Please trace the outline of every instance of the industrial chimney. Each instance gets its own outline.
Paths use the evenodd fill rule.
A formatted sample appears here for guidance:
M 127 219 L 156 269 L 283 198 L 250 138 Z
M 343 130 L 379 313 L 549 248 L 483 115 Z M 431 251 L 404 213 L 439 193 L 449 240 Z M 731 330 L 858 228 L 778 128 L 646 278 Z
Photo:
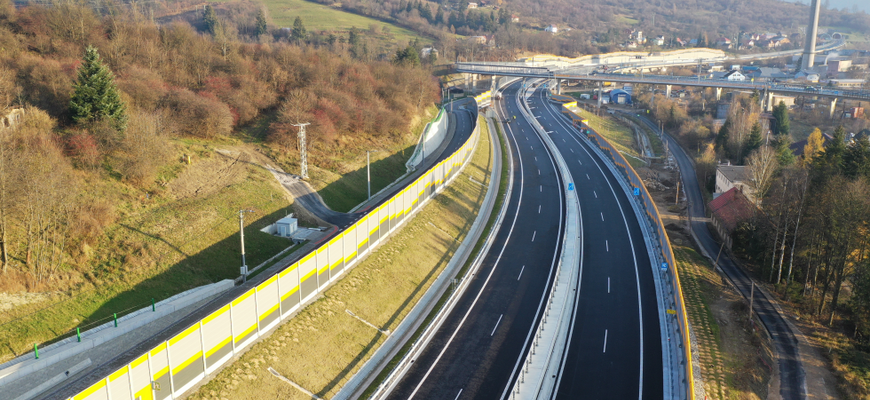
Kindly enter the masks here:
M 802 61 L 801 70 L 807 71 L 813 68 L 816 49 L 816 42 L 818 31 L 818 26 L 820 10 L 820 0 L 812 0 L 810 7 L 810 19 L 806 34 L 806 43 Z

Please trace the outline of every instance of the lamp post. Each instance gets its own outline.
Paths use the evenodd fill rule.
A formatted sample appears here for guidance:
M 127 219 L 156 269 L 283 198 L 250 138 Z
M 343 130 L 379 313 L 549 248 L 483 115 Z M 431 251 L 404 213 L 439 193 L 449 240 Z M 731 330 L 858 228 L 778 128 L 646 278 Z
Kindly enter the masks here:
M 245 256 L 244 235 L 244 230 L 243 232 L 244 224 L 244 213 L 253 213 L 253 210 L 243 210 L 239 210 L 240 235 L 241 247 L 241 252 L 242 266 L 240 269 L 241 274 L 243 278 L 243 282 L 246 282 L 247 272 L 248 274 Z

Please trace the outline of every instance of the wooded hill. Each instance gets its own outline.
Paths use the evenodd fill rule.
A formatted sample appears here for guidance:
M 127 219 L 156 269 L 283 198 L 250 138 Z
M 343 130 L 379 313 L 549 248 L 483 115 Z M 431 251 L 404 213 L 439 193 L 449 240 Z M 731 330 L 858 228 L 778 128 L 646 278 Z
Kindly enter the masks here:
M 0 291 L 59 289 L 56 277 L 97 274 L 92 249 L 106 228 L 129 212 L 141 212 L 127 202 L 137 198 L 160 198 L 168 181 L 178 172 L 178 138 L 201 144 L 235 137 L 264 144 L 265 152 L 281 156 L 280 162 L 292 162 L 285 154 L 297 152 L 295 123 L 308 122 L 310 160 L 319 168 L 338 169 L 340 159 L 364 153 L 371 143 L 408 143 L 411 127 L 438 98 L 439 88 L 431 73 L 416 62 L 398 63 L 355 58 L 347 45 L 311 46 L 304 28 L 292 36 L 270 29 L 256 7 L 230 21 L 217 15 L 200 29 L 178 22 L 163 26 L 153 23 L 151 15 L 124 4 L 106 3 L 97 11 L 82 1 L 57 2 L 50 6 L 32 5 L 16 8 L 7 0 L 0 3 L 0 110 L 23 106 L 26 116 L 17 128 L 4 130 L 0 138 L 0 221 L 3 281 Z M 94 47 L 120 93 L 125 124 L 71 114 L 71 100 L 87 46 Z M 101 263 L 116 264 L 121 254 L 105 255 Z M 95 189 L 113 186 L 109 194 Z

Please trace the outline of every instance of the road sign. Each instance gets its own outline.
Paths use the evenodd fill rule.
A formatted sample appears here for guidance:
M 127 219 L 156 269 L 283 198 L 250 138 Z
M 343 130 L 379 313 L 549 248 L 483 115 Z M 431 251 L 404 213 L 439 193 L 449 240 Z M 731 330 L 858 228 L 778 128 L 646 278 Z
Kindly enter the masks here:
M 635 187 L 634 190 L 634 194 L 635 196 L 639 196 L 640 194 L 640 189 L 637 187 Z
M 666 262 L 662 262 L 661 265 L 661 270 L 664 271 L 662 272 L 667 271 L 668 267 L 668 263 Z
M 667 313 L 670 314 L 674 315 L 676 314 L 676 310 L 671 309 L 667 309 Z
M 570 191 L 574 190 L 574 185 L 573 183 L 569 183 L 568 186 L 568 190 Z

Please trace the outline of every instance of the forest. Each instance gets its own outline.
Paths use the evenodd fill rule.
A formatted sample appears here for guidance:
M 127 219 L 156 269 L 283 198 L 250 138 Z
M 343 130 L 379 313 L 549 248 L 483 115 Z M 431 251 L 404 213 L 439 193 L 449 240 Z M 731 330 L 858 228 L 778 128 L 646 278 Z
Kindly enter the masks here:
M 437 81 L 416 57 L 380 60 L 355 56 L 352 42 L 365 43 L 365 30 L 327 45 L 313 45 L 302 21 L 288 34 L 271 26 L 257 3 L 226 3 L 206 8 L 197 26 L 178 21 L 163 25 L 154 22 L 154 9 L 146 13 L 132 5 L 110 2 L 98 10 L 82 0 L 16 7 L 8 0 L 0 2 L 0 96 L 5 116 L 11 109 L 24 116 L 17 125 L 3 129 L 0 135 L 0 258 L 4 275 L 1 291 L 60 289 L 57 278 L 94 273 L 92 246 L 99 241 L 104 230 L 126 212 L 125 198 L 106 198 L 93 189 L 108 181 L 127 197 L 159 195 L 169 176 L 167 167 L 179 154 L 174 150 L 177 139 L 205 141 L 236 137 L 251 125 L 263 126 L 261 142 L 278 154 L 296 150 L 296 123 L 308 122 L 309 151 L 323 168 L 333 168 L 327 155 L 365 152 L 359 147 L 370 141 L 404 140 L 410 133 L 411 121 L 419 121 L 422 111 L 440 99 Z M 237 7 L 232 14 L 219 7 Z M 98 71 L 85 78 L 88 69 Z

